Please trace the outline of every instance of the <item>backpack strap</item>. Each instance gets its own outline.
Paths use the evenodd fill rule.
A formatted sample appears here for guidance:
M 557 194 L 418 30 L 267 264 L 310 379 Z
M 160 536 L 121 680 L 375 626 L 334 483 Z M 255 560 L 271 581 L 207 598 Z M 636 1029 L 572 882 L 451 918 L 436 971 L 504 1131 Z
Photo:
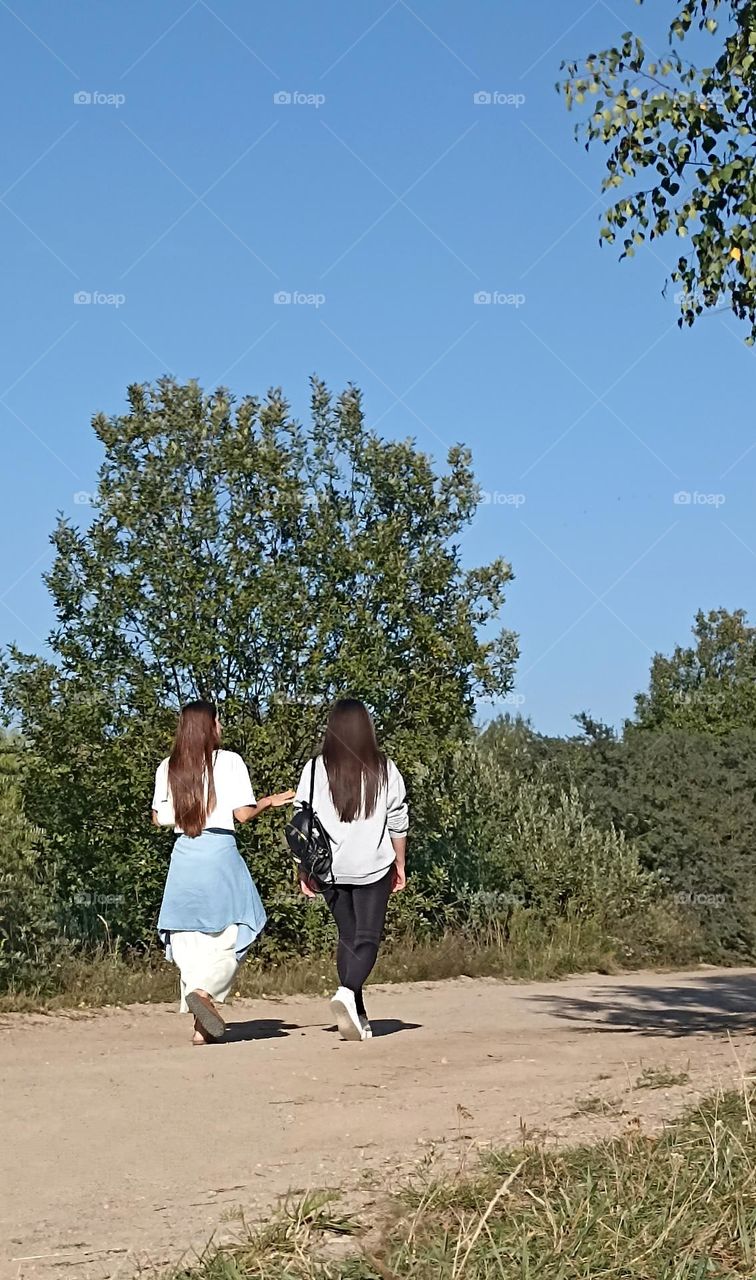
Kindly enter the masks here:
M 313 839 L 314 823 L 314 809 L 313 805 L 314 799 L 316 760 L 313 756 L 311 763 L 310 792 L 309 790 L 309 824 L 307 842 L 307 847 L 308 851 Z

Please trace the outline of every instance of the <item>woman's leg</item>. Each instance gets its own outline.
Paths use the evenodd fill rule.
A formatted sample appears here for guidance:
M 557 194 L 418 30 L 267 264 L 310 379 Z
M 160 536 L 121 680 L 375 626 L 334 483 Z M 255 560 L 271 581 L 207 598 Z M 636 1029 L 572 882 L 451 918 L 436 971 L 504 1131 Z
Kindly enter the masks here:
M 353 981 L 358 1013 L 366 1017 L 362 989 L 375 965 L 382 937 L 388 903 L 391 892 L 392 872 L 390 871 L 378 881 L 368 885 L 353 886 L 353 905 L 355 917 L 353 956 L 350 972 Z
M 324 886 L 323 896 L 336 923 L 338 932 L 338 938 L 336 959 L 339 981 L 341 985 L 351 989 L 351 963 L 355 945 L 355 934 L 356 924 L 353 897 L 353 886 Z
M 336 1011 L 338 1028 L 345 1040 L 364 1040 L 369 1032 L 365 1025 L 367 1018 L 361 988 L 375 965 L 382 935 L 392 878 L 390 870 L 381 880 L 369 885 L 333 886 L 324 890 L 324 897 L 336 921 L 339 933 L 337 963 L 341 988 L 331 1002 Z
M 324 892 L 325 899 L 336 921 L 339 932 L 339 944 L 336 952 L 340 983 L 355 993 L 358 1011 L 364 1015 L 364 1005 L 362 1001 L 362 987 L 375 964 L 383 931 L 387 906 L 391 890 L 391 870 L 383 878 L 371 884 L 328 887 Z
M 234 923 L 219 933 L 209 934 L 192 931 L 172 932 L 170 940 L 172 958 L 179 968 L 181 977 L 182 1011 L 186 1011 L 186 995 L 192 991 L 202 991 L 219 1003 L 224 1002 L 230 992 L 238 967 L 236 952 L 238 926 Z

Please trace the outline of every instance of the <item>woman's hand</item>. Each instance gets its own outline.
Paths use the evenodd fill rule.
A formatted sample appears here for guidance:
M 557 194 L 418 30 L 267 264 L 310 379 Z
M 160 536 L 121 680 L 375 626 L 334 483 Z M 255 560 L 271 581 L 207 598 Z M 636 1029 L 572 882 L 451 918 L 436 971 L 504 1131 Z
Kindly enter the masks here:
M 235 820 L 243 824 L 257 818 L 268 809 L 281 807 L 291 802 L 294 798 L 296 793 L 292 790 L 262 797 L 254 806 L 244 806 L 233 811 Z
M 274 794 L 265 798 L 269 806 L 275 808 L 282 807 L 292 802 L 295 796 L 295 790 L 289 790 Z
M 301 893 L 306 897 L 313 899 L 317 897 L 317 893 L 308 879 L 304 876 L 300 875 L 299 881 Z
M 402 864 L 394 863 L 392 870 L 392 882 L 391 891 L 394 893 L 403 890 L 406 886 L 406 867 Z

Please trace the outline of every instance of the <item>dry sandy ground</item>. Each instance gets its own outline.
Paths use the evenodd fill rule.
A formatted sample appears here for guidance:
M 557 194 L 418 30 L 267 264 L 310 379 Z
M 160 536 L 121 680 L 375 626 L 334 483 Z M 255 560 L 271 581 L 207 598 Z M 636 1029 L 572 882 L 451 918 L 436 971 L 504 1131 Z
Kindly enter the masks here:
M 481 1145 L 517 1140 L 526 1129 L 550 1141 L 594 1135 L 631 1125 L 656 1126 L 687 1101 L 752 1071 L 756 1044 L 756 971 L 705 969 L 692 974 L 586 976 L 557 983 L 505 983 L 470 980 L 373 988 L 369 1002 L 377 1038 L 366 1044 L 342 1043 L 335 1035 L 326 1001 L 309 998 L 236 1003 L 228 1044 L 197 1049 L 188 1044 L 189 1023 L 168 1006 L 139 1006 L 82 1016 L 9 1016 L 0 1020 L 1 1139 L 0 1143 L 0 1275 L 27 1280 L 130 1280 L 142 1264 L 172 1262 L 187 1246 L 234 1233 L 240 1209 L 253 1216 L 290 1188 L 382 1185 L 433 1151 L 440 1160 L 469 1161 Z M 688 1084 L 654 1089 L 635 1087 L 644 1067 L 689 1075 Z

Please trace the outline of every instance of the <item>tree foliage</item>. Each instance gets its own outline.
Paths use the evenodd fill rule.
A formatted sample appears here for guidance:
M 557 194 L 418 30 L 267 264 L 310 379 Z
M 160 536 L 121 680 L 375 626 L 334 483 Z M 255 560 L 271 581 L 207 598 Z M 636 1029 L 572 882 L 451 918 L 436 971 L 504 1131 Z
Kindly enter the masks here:
M 641 243 L 673 233 L 683 244 L 671 278 L 679 284 L 680 324 L 692 325 L 705 310 L 725 305 L 749 325 L 749 344 L 756 336 L 756 0 L 676 0 L 669 30 L 669 48 L 661 54 L 647 48 L 640 36 L 626 30 L 616 46 L 588 55 L 584 60 L 562 64 L 568 75 L 560 86 L 569 108 L 591 102 L 591 112 L 578 128 L 588 147 L 597 142 L 608 149 L 603 190 L 620 193 L 606 212 L 600 238 L 611 243 L 622 240 L 624 256 L 631 257 Z M 705 65 L 697 66 L 683 58 L 679 45 L 710 40 L 711 55 L 702 49 Z
M 622 831 L 647 868 L 659 874 L 673 905 L 700 928 L 708 959 L 725 955 L 752 956 L 756 951 L 756 875 L 752 858 L 756 835 L 756 629 L 749 626 L 744 612 L 719 609 L 695 615 L 692 646 L 677 646 L 670 657 L 657 653 L 652 662 L 648 689 L 636 697 L 636 715 L 619 737 L 586 717 L 579 717 L 584 737 L 574 740 L 568 756 L 570 772 L 596 821 L 606 827 Z
M 698 611 L 693 629 L 695 644 L 689 647 L 677 646 L 670 658 L 658 653 L 652 661 L 649 690 L 636 696 L 636 720 L 629 726 L 641 729 L 685 730 L 689 732 L 721 735 L 742 729 L 756 732 L 756 629 L 748 625 L 744 611 L 728 612 L 722 608 L 708 612 Z
M 0 734 L 0 821 L 2 856 L 0 860 L 0 990 L 27 982 L 44 983 L 44 973 L 61 955 L 57 939 L 58 925 L 52 887 L 52 878 L 41 856 L 43 833 L 29 822 L 23 810 L 20 785 L 21 769 L 21 745 L 10 735 Z
M 700 958 L 751 957 L 756 953 L 756 876 L 752 859 L 756 834 L 756 732 L 740 729 L 716 736 L 689 729 L 654 729 L 629 734 L 619 741 L 584 745 L 576 767 L 580 772 L 582 792 L 595 823 L 621 831 L 645 868 L 659 875 L 666 896 L 681 917 L 695 922 L 704 939 Z
M 313 381 L 310 423 L 295 422 L 280 391 L 236 403 L 224 388 L 207 395 L 198 385 L 164 379 L 154 386 L 130 386 L 127 414 L 93 420 L 104 454 L 92 523 L 83 530 L 60 518 L 52 537 L 57 556 L 47 578 L 57 617 L 49 659 L 11 649 L 1 680 L 6 710 L 18 720 L 28 746 L 24 783 L 29 818 L 44 826 L 60 872 L 63 899 L 84 895 L 115 930 L 131 938 L 150 935 L 165 869 L 165 839 L 148 828 L 154 765 L 168 750 L 175 711 L 188 698 L 205 695 L 219 702 L 228 745 L 244 753 L 260 793 L 295 783 L 302 762 L 315 746 L 331 700 L 344 693 L 366 699 L 387 745 L 409 774 L 432 768 L 468 730 L 477 697 L 504 693 L 510 686 L 516 647 L 512 635 L 491 630 L 512 572 L 503 559 L 473 571 L 462 568 L 457 538 L 475 513 L 479 492 L 465 448 L 452 448 L 442 474 L 411 441 L 384 441 L 366 427 L 359 391 L 351 386 L 334 402 L 321 382 Z M 267 817 L 250 836 L 248 848 L 264 891 L 272 897 L 288 882 L 289 864 Z M 434 799 L 421 787 L 415 799 L 419 818 Z M 68 929 L 81 928 L 81 913 L 74 912 Z

